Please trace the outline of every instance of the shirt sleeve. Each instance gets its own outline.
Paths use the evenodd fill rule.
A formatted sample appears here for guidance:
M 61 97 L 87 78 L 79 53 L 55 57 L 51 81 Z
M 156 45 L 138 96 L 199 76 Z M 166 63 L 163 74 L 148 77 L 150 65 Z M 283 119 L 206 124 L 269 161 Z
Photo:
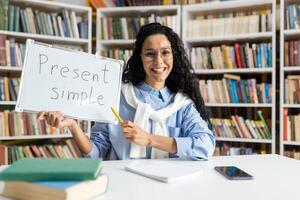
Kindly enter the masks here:
M 215 146 L 215 137 L 212 131 L 208 127 L 207 123 L 202 119 L 199 113 L 192 103 L 183 108 L 183 121 L 181 125 L 181 132 L 179 136 L 174 138 L 177 144 L 177 152 L 178 153 L 174 154 L 180 158 L 196 160 L 206 159 L 210 158 L 213 154 Z
M 97 123 L 92 127 L 91 131 L 91 135 L 90 139 L 92 140 L 92 149 L 86 156 L 93 158 L 97 158 L 102 157 L 100 158 L 105 158 L 110 151 L 111 149 L 111 143 L 109 139 L 108 126 L 108 124 L 104 123 Z

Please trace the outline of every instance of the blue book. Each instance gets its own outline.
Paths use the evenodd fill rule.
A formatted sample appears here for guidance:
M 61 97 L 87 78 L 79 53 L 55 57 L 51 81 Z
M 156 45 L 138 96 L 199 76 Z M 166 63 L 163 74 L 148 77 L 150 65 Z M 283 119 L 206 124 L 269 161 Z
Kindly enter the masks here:
M 297 12 L 298 22 L 300 26 L 300 5 L 297 5 Z
M 263 43 L 261 44 L 262 48 L 262 54 L 263 54 L 266 66 L 267 69 L 269 66 L 268 56 L 268 52 L 267 48 L 268 48 L 266 43 Z
M 262 60 L 261 55 L 261 46 L 259 45 L 257 45 L 257 53 L 256 57 L 257 61 L 257 68 L 262 68 L 262 65 L 261 58 Z
M 295 29 L 295 23 L 294 18 L 295 20 L 294 16 L 295 18 L 294 14 L 293 10 L 294 10 L 293 6 L 295 5 L 289 5 L 288 7 L 289 21 L 289 28 L 291 29 Z
M 0 76 L 0 101 L 5 101 L 4 84 L 4 80 L 2 76 Z
M 232 93 L 234 93 L 232 84 L 231 79 L 228 79 L 228 83 L 230 96 L 231 103 L 234 103 L 234 94 Z
M 244 80 L 240 80 L 239 82 L 241 90 L 242 96 L 242 101 L 243 103 L 247 103 L 247 98 L 245 89 L 244 84 Z
M 42 199 L 47 200 L 53 199 L 57 200 L 74 199 L 91 199 L 103 194 L 106 190 L 108 183 L 108 177 L 105 175 L 100 175 L 96 180 L 80 181 L 39 181 L 33 182 L 13 181 L 9 181 L 5 182 L 4 187 L 4 191 L 3 189 L 2 195 L 10 198 L 19 199 L 23 199 L 38 200 Z
M 269 87 L 268 83 L 265 83 L 265 93 L 266 99 L 266 103 L 270 103 L 269 92 Z
M 237 90 L 236 80 L 231 80 L 232 84 L 231 84 L 233 92 L 233 101 L 234 99 L 233 103 L 239 103 L 237 91 L 238 89 Z
M 62 20 L 62 26 L 64 33 L 65 37 L 70 37 L 70 35 L 68 31 L 64 20 Z
M 16 67 L 16 62 L 15 47 L 15 38 L 11 38 L 9 39 L 10 49 L 10 58 L 11 66 Z

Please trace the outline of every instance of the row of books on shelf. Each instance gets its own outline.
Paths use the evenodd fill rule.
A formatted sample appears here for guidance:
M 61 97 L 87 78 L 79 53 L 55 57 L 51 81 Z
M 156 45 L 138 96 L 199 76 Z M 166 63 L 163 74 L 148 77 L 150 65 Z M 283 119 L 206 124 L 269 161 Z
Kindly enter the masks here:
M 248 146 L 235 146 L 238 144 L 235 144 L 226 142 L 217 145 L 214 152 L 214 156 L 226 156 L 241 155 L 260 154 L 265 154 L 268 152 L 265 143 L 264 145 L 250 144 L 246 145 Z
M 17 101 L 17 99 L 19 88 L 20 82 L 20 78 L 10 78 L 6 76 L 0 76 L 0 101 Z
M 219 118 L 211 118 L 211 122 L 213 126 L 215 133 L 218 137 L 237 138 L 261 139 L 271 139 L 272 137 L 271 133 L 261 113 L 261 110 L 259 114 L 259 116 L 263 118 L 259 120 L 254 120 L 246 119 L 242 116 L 237 115 L 233 115 L 232 114 L 231 119 Z
M 216 36 L 225 35 L 242 34 L 251 33 L 268 32 L 272 30 L 272 15 L 271 10 L 263 10 L 259 11 L 250 11 L 246 13 L 244 12 L 213 14 L 196 16 L 192 19 L 187 21 L 188 25 L 187 34 L 188 37 L 207 36 Z
M 228 78 L 224 78 L 221 80 L 199 80 L 199 85 L 200 91 L 205 103 L 264 103 L 272 103 L 272 84 L 266 83 L 257 84 L 255 78 L 249 79 L 241 80 L 236 80 Z
M 176 15 L 170 16 L 160 16 L 153 14 L 149 15 L 151 16 L 145 17 L 110 17 L 100 17 L 99 22 L 98 20 L 100 30 L 99 31 L 99 36 L 98 36 L 100 40 L 121 39 L 134 39 L 140 28 L 142 26 L 146 24 L 154 22 L 158 22 L 166 26 L 170 27 L 174 30 L 178 30 L 177 17 Z
M 16 136 L 37 135 L 68 135 L 72 135 L 71 134 L 68 128 L 62 128 L 60 129 L 49 126 L 45 121 L 41 121 L 37 119 L 37 114 L 35 113 L 21 113 L 13 111 L 5 110 L 2 112 L 0 112 L 0 136 L 8 137 L 9 136 Z
M 286 23 L 286 29 L 290 30 L 291 29 L 300 29 L 300 3 L 296 4 L 292 3 L 294 4 L 287 5 L 285 9 Z
M 298 150 L 299 151 L 293 150 L 289 151 L 291 150 L 285 150 L 284 152 L 284 156 L 292 158 L 299 160 L 300 160 L 300 151 Z
M 115 7 L 134 6 L 140 6 L 159 5 L 181 5 L 190 4 L 201 3 L 215 1 L 217 0 L 150 0 L 152 1 L 146 0 L 118 0 L 114 1 L 108 0 L 90 0 L 90 3 L 95 9 L 99 7 Z
M 286 108 L 284 109 L 283 122 L 283 140 L 286 141 L 296 141 L 300 142 L 300 114 L 296 115 L 289 115 L 288 113 L 288 109 Z
M 249 45 L 249 43 L 243 44 L 236 43 L 232 46 L 223 44 L 225 45 L 210 47 L 199 47 L 193 48 L 189 50 L 190 58 L 191 63 L 194 69 L 226 69 L 249 68 L 268 68 L 272 67 L 272 48 L 271 43 L 265 43 L 253 44 Z
M 216 147 L 214 152 L 214 156 L 225 156 L 242 155 L 251 155 L 253 150 L 251 149 L 253 148 L 237 147 L 231 147 L 227 149 L 222 148 L 218 147 Z
M 3 30 L 30 33 L 37 34 L 41 34 L 53 36 L 58 36 L 76 38 L 88 38 L 88 21 L 83 20 L 81 16 L 76 16 L 75 11 L 69 10 L 64 10 L 58 13 L 53 13 L 41 11 L 34 9 L 34 10 L 30 7 L 23 8 L 16 5 L 11 4 L 10 0 L 1 0 L 0 4 L 3 15 L 0 19 L 0 29 Z
M 95 10 L 100 7 L 116 7 L 135 6 L 140 6 L 159 5 L 176 5 L 180 4 L 181 0 L 150 0 L 152 1 L 146 0 L 117 0 L 113 1 L 109 0 L 89 0 L 89 1 L 91 5 Z M 186 1 L 188 0 L 183 0 Z
M 9 38 L 8 39 L 6 35 L 0 35 L 0 66 L 6 66 L 21 67 L 23 66 L 23 62 L 25 55 L 26 45 L 15 41 L 15 38 L 11 37 Z
M 133 52 L 133 50 L 125 49 L 111 49 L 106 51 L 104 50 L 100 51 L 100 56 L 106 57 L 110 57 L 116 59 L 125 60 L 123 61 L 127 62 L 131 56 Z
M 182 5 L 191 4 L 202 3 L 216 1 L 218 0 L 150 0 L 152 1 L 146 0 L 118 0 L 114 1 L 108 0 L 90 0 L 90 3 L 95 9 L 99 7 L 117 7 L 132 6 L 136 6 L 163 5 Z
M 1 157 L 0 161 L 0 165 L 7 164 L 11 164 L 16 161 L 20 159 L 25 157 L 28 158 L 41 158 L 39 157 L 48 158 L 77 158 L 82 157 L 82 155 L 76 144 L 73 140 L 69 139 L 57 144 L 46 144 L 40 145 L 36 144 L 16 145 L 0 145 L 0 153 Z
M 286 41 L 284 44 L 284 65 L 287 66 L 299 66 L 300 64 L 300 40 L 297 40 L 293 41 Z
M 284 91 L 285 103 L 290 104 L 296 104 L 300 103 L 300 75 L 288 75 L 285 79 L 285 89 Z

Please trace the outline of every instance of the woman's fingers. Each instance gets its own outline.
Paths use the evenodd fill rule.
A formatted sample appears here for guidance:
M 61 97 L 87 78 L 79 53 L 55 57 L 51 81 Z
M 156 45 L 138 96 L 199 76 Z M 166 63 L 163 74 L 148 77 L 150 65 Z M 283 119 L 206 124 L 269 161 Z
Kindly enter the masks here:
M 46 120 L 49 125 L 55 127 L 59 128 L 59 127 L 63 125 L 61 124 L 64 119 L 64 117 L 62 113 L 60 112 L 40 112 L 38 115 L 38 119 L 41 120 Z
M 39 112 L 37 116 L 38 120 L 46 120 L 46 118 L 48 114 L 48 112 L 44 111 L 40 112 Z
M 130 121 L 126 121 L 123 123 L 122 124 L 123 129 L 124 127 L 128 127 L 133 128 L 134 127 L 134 123 Z

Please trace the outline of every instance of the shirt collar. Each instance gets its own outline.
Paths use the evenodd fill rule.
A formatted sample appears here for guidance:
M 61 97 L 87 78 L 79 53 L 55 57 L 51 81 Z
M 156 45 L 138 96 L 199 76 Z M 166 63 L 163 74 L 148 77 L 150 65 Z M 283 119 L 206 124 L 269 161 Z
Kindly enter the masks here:
M 150 94 L 155 94 L 160 97 L 161 97 L 163 101 L 164 101 L 168 100 L 169 96 L 170 98 L 171 92 L 167 86 L 166 86 L 163 88 L 159 90 L 159 89 L 152 88 L 151 86 L 144 82 L 136 86 L 141 90 L 141 91 L 149 94 L 152 93 Z

